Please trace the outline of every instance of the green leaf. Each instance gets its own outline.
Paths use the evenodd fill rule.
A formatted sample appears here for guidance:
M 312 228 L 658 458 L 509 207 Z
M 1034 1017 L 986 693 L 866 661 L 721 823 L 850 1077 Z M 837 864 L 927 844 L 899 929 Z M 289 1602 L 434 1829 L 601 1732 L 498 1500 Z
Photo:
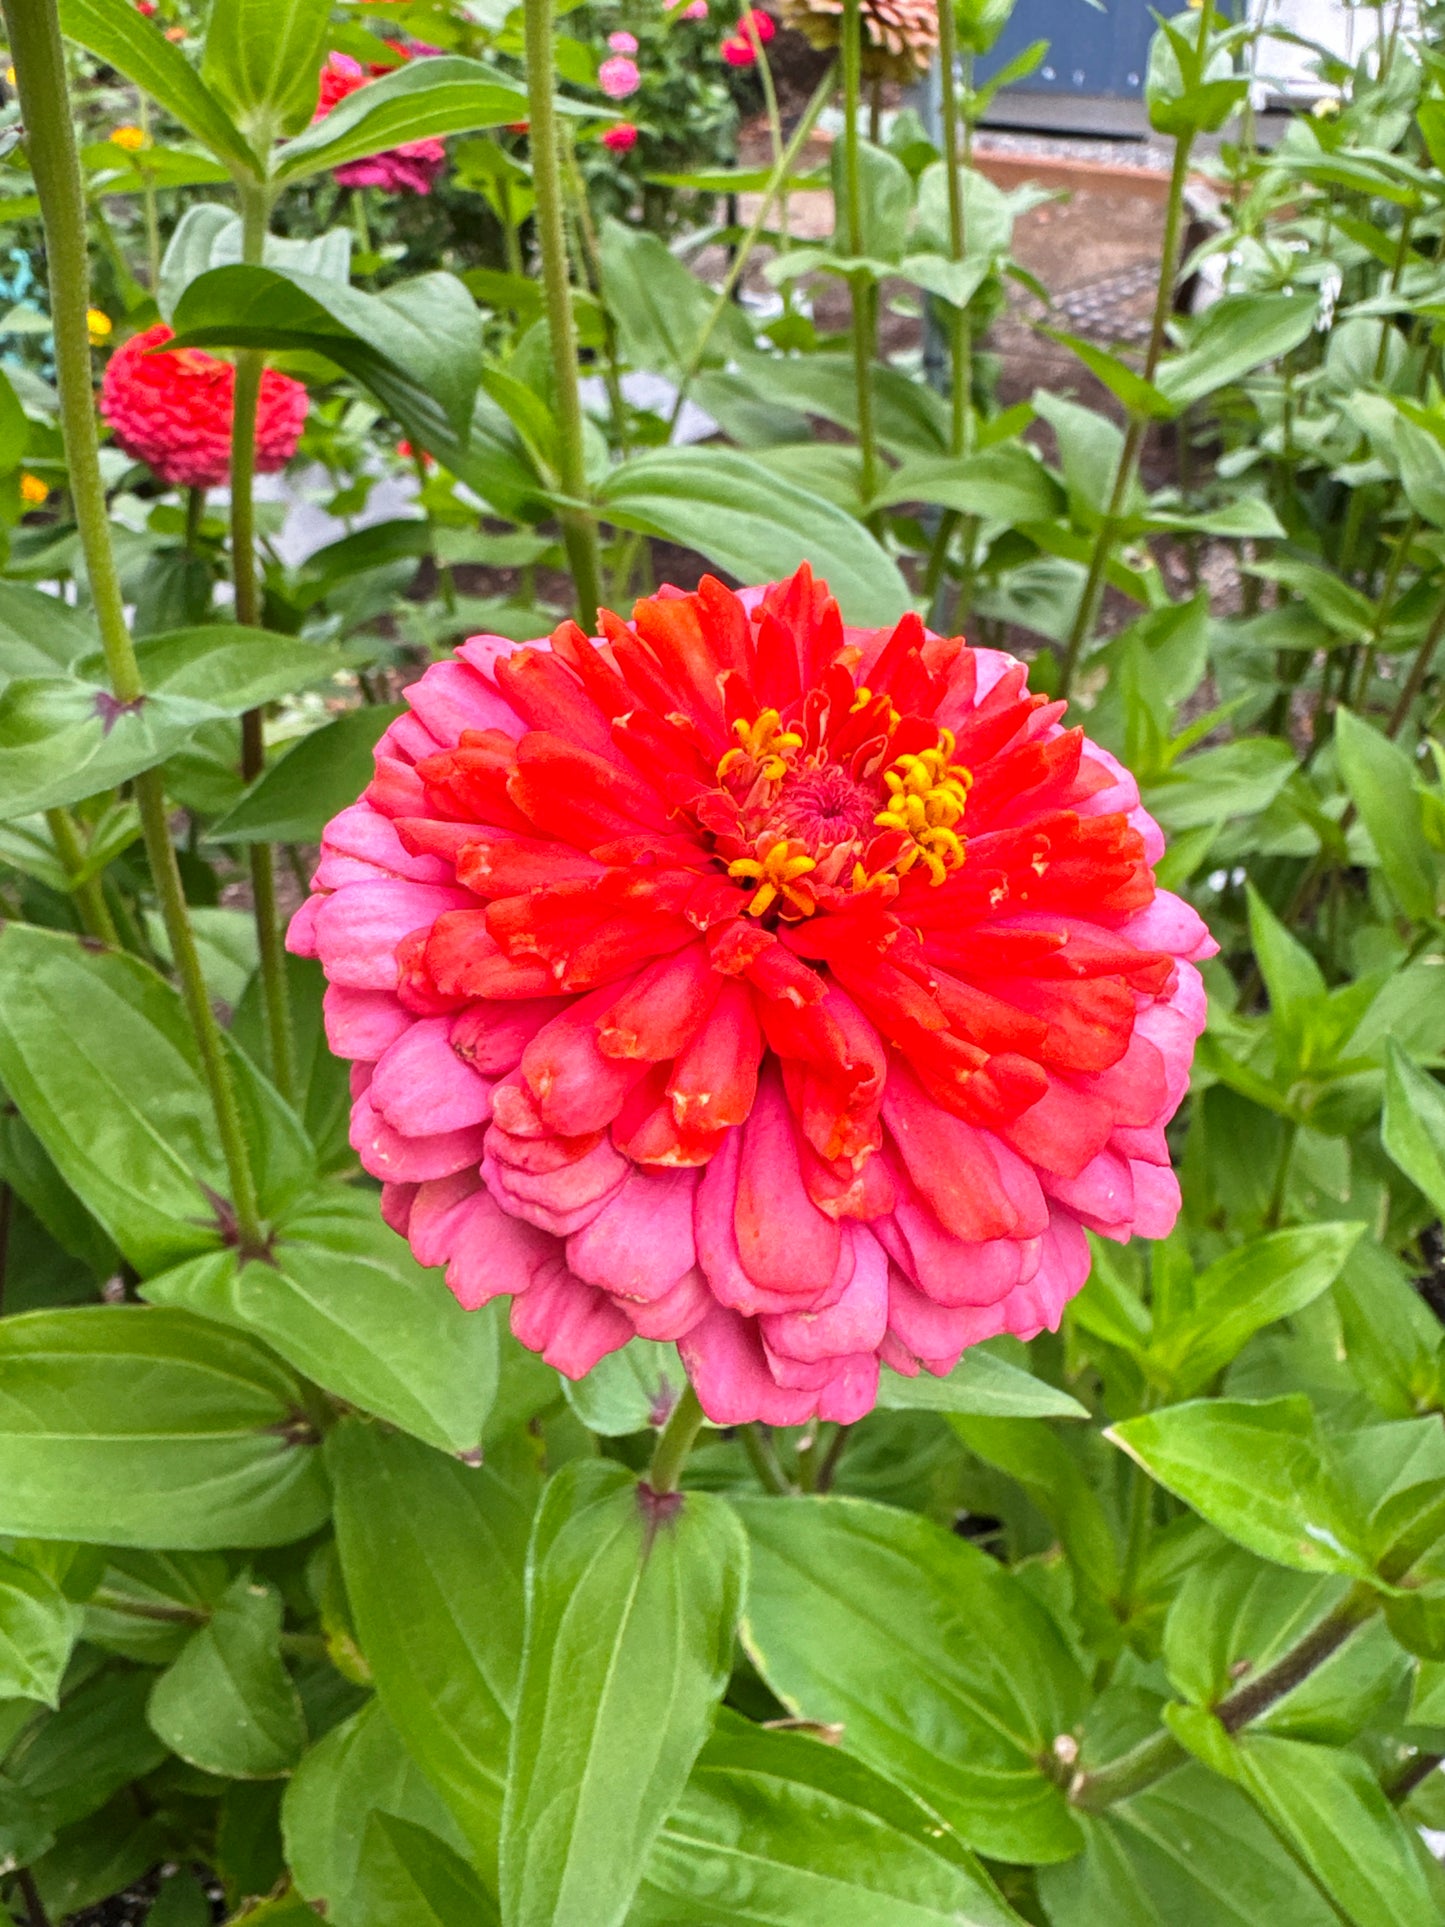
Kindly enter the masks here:
M 570 1405 L 588 1429 L 603 1436 L 621 1436 L 664 1425 L 687 1382 L 675 1345 L 635 1338 L 618 1351 L 605 1356 L 580 1379 L 574 1381 L 561 1375 L 562 1389 Z
M 384 407 L 425 440 L 431 429 L 465 439 L 482 370 L 482 320 L 470 294 L 456 277 L 438 271 L 395 284 L 375 295 L 309 274 L 257 265 L 215 268 L 188 285 L 175 310 L 176 345 L 303 351 L 325 356 L 370 388 Z M 397 70 L 403 75 L 428 62 Z
M 110 693 L 99 686 L 71 679 L 15 677 L 0 694 L 0 751 L 3 755 L 3 773 L 0 777 L 0 820 L 74 803 L 113 787 L 162 762 L 182 747 L 200 726 L 219 714 L 210 703 L 152 692 L 130 704 L 118 706 Z
M 1169 1377 L 1175 1397 L 1185 1397 L 1206 1385 L 1260 1328 L 1303 1309 L 1334 1283 L 1365 1227 L 1358 1224 L 1333 1222 L 1277 1232 L 1236 1247 L 1206 1269 L 1194 1283 L 1192 1308 L 1181 1318 L 1157 1324 L 1150 1355 Z
M 1417 922 L 1433 923 L 1438 913 L 1437 862 L 1425 838 L 1420 800 L 1410 759 L 1404 751 L 1350 711 L 1342 707 L 1336 729 L 1336 753 L 1342 778 L 1374 845 L 1391 891 L 1405 914 Z
M 291 746 L 261 774 L 232 809 L 208 828 L 208 840 L 217 843 L 285 842 L 316 843 L 329 819 L 353 802 L 373 776 L 373 747 L 390 722 L 403 712 L 402 705 L 369 705 L 339 716 Z
M 1229 1537 L 1273 1562 L 1302 1571 L 1368 1576 L 1372 1569 L 1339 1482 L 1327 1461 L 1312 1407 L 1303 1395 L 1295 1394 L 1264 1401 L 1198 1400 L 1118 1423 L 1105 1432 L 1155 1479 Z
M 196 1875 L 182 1867 L 164 1878 L 146 1918 L 146 1927 L 210 1927 L 212 1917 L 209 1896 Z
M 1305 341 L 1313 330 L 1318 309 L 1318 295 L 1313 289 L 1296 293 L 1261 293 L 1226 295 L 1206 309 L 1191 333 L 1187 349 L 1162 361 L 1155 378 L 1158 390 L 1176 412 L 1236 381 L 1258 367 L 1282 357 Z
M 1089 1418 L 1087 1408 L 1051 1384 L 976 1346 L 968 1349 L 954 1370 L 941 1379 L 922 1372 L 908 1379 L 886 1367 L 882 1368 L 877 1403 L 884 1410 L 928 1409 L 952 1413 L 971 1413 L 997 1417 L 1038 1417 Z
M 1193 1763 L 1099 1815 L 1080 1815 L 1086 1845 L 1080 1858 L 1039 1870 L 1039 1891 L 1052 1927 L 1223 1927 L 1261 1927 L 1265 1921 L 1293 1927 L 1339 1927 L 1337 1915 L 1278 1841 L 1241 1791 Z
M 685 267 L 657 235 L 610 218 L 603 223 L 600 239 L 600 268 L 609 313 L 615 325 L 622 356 L 635 367 L 679 377 L 690 368 L 697 343 L 716 303 L 713 290 Z M 702 365 L 721 364 L 731 353 L 751 351 L 754 337 L 741 310 L 730 301 L 725 304 L 710 337 L 708 356 Z
M 92 1644 L 147 1665 L 165 1666 L 175 1659 L 196 1626 L 205 1622 L 230 1583 L 231 1571 L 225 1559 L 210 1553 L 158 1552 L 108 1547 L 103 1553 L 104 1571 L 86 1602 L 85 1637 Z
M 358 1875 L 347 1899 L 346 1918 L 358 1927 L 445 1927 L 501 1927 L 495 1901 L 465 1861 L 436 1835 L 406 1819 L 376 1810 L 367 1820 Z
M 463 1452 L 477 1449 L 497 1383 L 497 1335 L 492 1319 L 463 1311 L 437 1274 L 417 1265 L 404 1241 L 381 1222 L 372 1196 L 334 1186 L 286 1217 L 264 1257 L 247 1260 L 231 1250 L 206 1255 L 149 1281 L 143 1292 L 149 1303 L 184 1307 L 262 1338 L 288 1362 L 346 1403 L 377 1414 L 439 1449 Z
M 285 144 L 274 159 L 273 178 L 286 185 L 408 142 L 524 121 L 530 116 L 527 93 L 517 80 L 482 62 L 453 55 L 412 60 L 375 79 L 340 102 L 310 128 Z M 558 101 L 561 111 L 582 111 L 580 103 Z
M 1101 346 L 1082 337 L 1044 325 L 1039 332 L 1071 351 L 1119 401 L 1129 414 L 1148 420 L 1171 418 L 1178 410 L 1160 389 L 1116 355 Z
M 735 1629 L 746 1582 L 747 1546 L 737 1520 L 723 1500 L 702 1492 L 654 1496 L 620 1466 L 579 1459 L 563 1467 L 548 1486 L 529 1548 L 527 1643 L 508 1768 L 501 1855 L 501 1894 L 508 1927 L 621 1927 L 637 1889 L 652 1842 L 682 1791 L 731 1672 Z
M 1436 1079 L 1413 1063 L 1392 1039 L 1387 1046 L 1385 1101 L 1381 1133 L 1383 1145 L 1390 1158 L 1423 1194 L 1438 1213 L 1445 1217 L 1445 1093 Z
M 1368 598 L 1325 566 L 1296 556 L 1270 557 L 1251 564 L 1248 573 L 1279 583 L 1299 596 L 1320 621 L 1340 636 L 1352 641 L 1363 640 L 1372 633 L 1375 621 L 1375 608 Z
M 330 8 L 327 0 L 213 0 L 207 25 L 201 71 L 202 80 L 222 99 L 263 151 L 278 134 L 296 134 L 310 122 L 317 105 L 318 77 Z
M 875 502 L 880 507 L 917 502 L 933 504 L 987 520 L 1017 525 L 1050 520 L 1062 510 L 1062 494 L 1053 477 L 1021 442 L 1011 442 L 961 458 L 925 457 L 908 460 L 890 476 Z
M 1266 810 L 1298 768 L 1291 745 L 1273 737 L 1247 737 L 1188 756 L 1164 778 L 1147 786 L 1146 805 L 1169 833 L 1222 822 L 1234 816 L 1253 816 Z
M 1086 1683 L 1052 1620 L 1027 1589 L 983 1553 L 917 1515 L 847 1498 L 739 1501 L 753 1546 L 752 1576 L 742 1639 L 773 1692 L 798 1716 L 842 1725 L 844 1746 L 926 1803 L 972 1847 L 998 1858 L 1047 1862 L 1077 1853 L 1080 1836 L 1061 1790 L 1038 1764 L 1084 1710 Z
M 59 1710 L 27 1730 L 5 1759 L 6 1792 L 12 1785 L 54 1832 L 94 1814 L 123 1786 L 154 1769 L 164 1757 L 165 1748 L 148 1727 L 143 1713 L 151 1682 L 147 1672 L 112 1667 L 88 1679 L 65 1695 Z
M 1436 1913 L 1405 1822 L 1391 1805 L 1364 1760 L 1353 1753 L 1252 1732 L 1236 1745 L 1239 1778 L 1266 1816 L 1354 1927 L 1416 1927 Z
M 1119 1586 L 1118 1551 L 1110 1519 L 1081 1454 L 1089 1439 L 1058 1432 L 1036 1420 L 954 1413 L 949 1424 L 975 1454 L 1022 1485 L 1034 1505 L 1050 1523 L 1082 1579 L 1103 1600 L 1115 1597 Z
M 230 207 L 210 201 L 190 205 L 175 227 L 163 258 L 156 298 L 163 317 L 169 321 L 183 292 L 194 280 L 215 267 L 240 264 L 243 258 L 243 223 Z M 291 269 L 343 284 L 349 282 L 353 230 L 336 226 L 313 238 L 300 239 L 266 233 L 261 265 Z
M 866 530 L 838 508 L 781 479 L 731 449 L 702 447 L 651 451 L 614 466 L 599 494 L 599 508 L 606 521 L 691 547 L 744 583 L 784 579 L 806 559 L 837 598 L 847 623 L 892 625 L 912 602 L 896 566 Z
M 973 1858 L 929 1810 L 857 1760 L 808 1736 L 761 1730 L 724 1708 L 681 1798 L 657 1840 L 627 1927 L 795 1927 L 795 1923 L 827 1923 L 827 1927 L 1011 1927 L 1019 1918 L 1003 1902 Z
M 89 1307 L 23 1314 L 0 1321 L 0 1532 L 118 1545 L 187 1549 L 285 1544 L 314 1530 L 326 1516 L 327 1496 L 318 1453 L 305 1421 L 301 1386 L 255 1343 L 180 1312 L 128 1307 Z
M 913 197 L 912 181 L 902 162 L 886 149 L 865 140 L 857 144 L 860 226 L 856 235 L 849 226 L 849 197 L 844 176 L 845 147 L 842 141 L 834 144 L 831 160 L 835 215 L 833 245 L 839 255 L 875 258 L 884 263 L 897 262 L 902 254 Z
M 148 1719 L 156 1732 L 176 1754 L 204 1771 L 230 1778 L 258 1780 L 285 1776 L 297 1762 L 307 1739 L 300 1701 L 280 1654 L 283 1603 L 277 1590 L 244 1574 L 233 1582 L 206 1625 L 196 1631 L 172 1666 L 156 1681 L 148 1703 Z
M 0 933 L 0 1078 L 65 1178 L 143 1276 L 220 1246 L 224 1227 L 215 1207 L 230 1191 L 196 1043 L 178 994 L 151 969 L 126 953 L 88 951 L 68 936 L 12 923 Z M 264 1211 L 282 1212 L 314 1181 L 314 1159 L 297 1120 L 237 1052 L 231 1064 Z
M 381 1704 L 412 1755 L 455 1814 L 478 1866 L 495 1866 L 508 1738 L 520 1672 L 524 1616 L 522 1583 L 530 1514 L 515 1492 L 486 1466 L 466 1467 L 416 1442 L 349 1419 L 331 1433 L 326 1451 L 336 1490 L 337 1542 L 359 1642 L 372 1672 Z
M 1243 1680 L 1255 1679 L 1343 1599 L 1350 1583 L 1339 1575 L 1295 1572 L 1260 1560 L 1232 1545 L 1221 1545 L 1190 1565 L 1165 1621 L 1162 1656 L 1172 1685 L 1193 1704 L 1211 1709 Z
M 15 678 L 47 677 L 72 669 L 77 661 L 97 648 L 98 639 L 92 627 L 58 597 L 14 582 L 0 582 L 0 685 Z
M 47 1572 L 27 1560 L 0 1552 L 0 1700 L 27 1698 L 56 1706 L 61 1682 L 80 1630 L 82 1613 Z
M 184 53 L 126 0 L 65 0 L 60 13 L 63 33 L 127 76 L 236 174 L 256 176 L 263 172 L 262 164 L 218 99 L 192 67 Z
M 360 1863 L 363 1838 L 370 1814 L 379 1811 L 423 1827 L 463 1853 L 465 1840 L 445 1804 L 416 1764 L 376 1698 L 306 1752 L 287 1787 L 281 1812 L 286 1858 L 301 1894 L 323 1907 L 329 1919 L 348 1920 L 346 1904 Z

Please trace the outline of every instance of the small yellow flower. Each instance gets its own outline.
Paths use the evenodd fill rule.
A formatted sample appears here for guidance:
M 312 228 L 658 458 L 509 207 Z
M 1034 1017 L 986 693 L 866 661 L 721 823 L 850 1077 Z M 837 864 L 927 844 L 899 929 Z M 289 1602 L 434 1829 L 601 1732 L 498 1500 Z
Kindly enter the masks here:
M 133 153 L 150 145 L 149 137 L 140 127 L 133 125 L 120 125 L 113 129 L 109 136 L 109 141 L 125 151 Z
M 110 337 L 113 329 L 112 321 L 104 312 L 91 307 L 87 312 L 87 324 L 91 345 L 100 345 Z
M 21 499 L 29 507 L 38 507 L 44 504 L 50 493 L 49 487 L 40 477 L 28 472 L 22 472 L 19 484 Z
M 1339 115 L 1341 111 L 1341 101 L 1336 96 L 1322 96 L 1313 103 L 1311 110 L 1312 117 L 1319 119 L 1328 119 Z
M 16 84 L 16 71 L 13 64 L 6 67 L 4 77 L 5 83 L 7 87 L 14 89 Z

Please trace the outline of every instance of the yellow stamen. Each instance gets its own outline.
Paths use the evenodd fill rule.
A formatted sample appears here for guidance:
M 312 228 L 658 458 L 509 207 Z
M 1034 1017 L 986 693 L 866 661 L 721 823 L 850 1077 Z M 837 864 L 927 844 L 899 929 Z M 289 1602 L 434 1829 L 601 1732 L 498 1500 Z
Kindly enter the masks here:
M 101 310 L 90 308 L 87 312 L 87 326 L 91 345 L 98 345 L 103 342 L 111 335 L 113 328 L 112 320 Z
M 913 849 L 904 851 L 895 867 L 900 876 L 921 862 L 928 871 L 932 885 L 938 885 L 965 860 L 964 839 L 955 832 L 966 810 L 973 774 L 964 766 L 951 762 L 957 741 L 949 729 L 940 729 L 938 745 L 920 752 L 903 754 L 882 774 L 889 798 L 887 807 L 873 818 L 876 827 L 900 832 L 912 839 Z
M 799 915 L 810 915 L 816 906 L 809 895 L 793 888 L 797 881 L 818 867 L 799 841 L 777 836 L 760 846 L 758 856 L 733 860 L 728 867 L 729 877 L 754 882 L 758 886 L 746 907 L 748 914 L 760 918 L 780 898 Z
M 783 730 L 779 713 L 774 708 L 763 711 L 751 724 L 739 717 L 732 726 L 738 746 L 726 752 L 716 768 L 720 780 L 745 761 L 760 764 L 761 772 L 769 781 L 780 781 L 787 771 L 786 751 L 802 748 L 803 738 L 795 732 Z
M 112 130 L 109 136 L 110 142 L 126 152 L 136 152 L 149 146 L 150 142 L 148 135 L 137 125 L 119 125 Z
M 49 486 L 39 477 L 29 472 L 22 472 L 19 482 L 19 490 L 22 502 L 31 508 L 43 505 L 50 493 Z

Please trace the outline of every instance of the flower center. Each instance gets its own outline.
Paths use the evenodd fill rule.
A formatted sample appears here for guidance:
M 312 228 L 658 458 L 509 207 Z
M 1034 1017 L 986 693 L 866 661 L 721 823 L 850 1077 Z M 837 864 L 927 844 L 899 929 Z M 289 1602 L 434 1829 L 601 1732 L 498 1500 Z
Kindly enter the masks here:
M 939 729 L 934 745 L 888 758 L 889 741 L 901 718 L 885 703 L 860 689 L 848 713 L 849 722 L 876 709 L 880 734 L 856 748 L 857 728 L 836 739 L 802 721 L 786 725 L 775 709 L 732 725 L 736 743 L 717 764 L 720 809 L 702 813 L 730 877 L 753 887 L 747 914 L 793 920 L 812 915 L 826 897 L 876 890 L 891 898 L 906 873 L 921 865 L 936 886 L 965 861 L 965 842 L 960 829 L 973 776 L 952 759 L 956 743 L 951 730 Z

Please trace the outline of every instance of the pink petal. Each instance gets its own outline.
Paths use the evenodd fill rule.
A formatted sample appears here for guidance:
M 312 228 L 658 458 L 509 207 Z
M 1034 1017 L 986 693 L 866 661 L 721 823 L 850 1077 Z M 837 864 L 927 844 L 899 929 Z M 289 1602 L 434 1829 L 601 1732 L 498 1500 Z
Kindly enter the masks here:
M 411 1240 L 414 1253 L 422 1264 L 446 1264 L 446 1283 L 464 1309 L 473 1310 L 502 1294 L 521 1295 L 555 1263 L 558 1248 L 554 1238 L 506 1213 L 486 1190 L 467 1173 L 420 1187 L 412 1215 Z
M 400 1236 L 407 1236 L 412 1211 L 419 1186 L 411 1183 L 395 1183 L 385 1182 L 382 1186 L 380 1211 L 383 1221 Z
M 378 881 L 349 885 L 325 900 L 314 925 L 316 949 L 331 982 L 364 989 L 394 990 L 398 979 L 395 951 L 402 939 L 417 929 L 430 926 L 440 914 L 475 902 L 470 893 L 457 888 L 401 881 Z
M 368 1093 L 358 1098 L 353 1108 L 349 1139 L 365 1170 L 375 1177 L 393 1181 L 414 1182 L 446 1176 L 468 1166 L 477 1166 L 481 1161 L 485 1127 L 480 1126 L 421 1137 L 406 1137 L 384 1122 L 373 1106 Z
M 826 1287 L 837 1269 L 840 1250 L 839 1226 L 816 1208 L 804 1187 L 792 1118 L 776 1071 L 760 1082 L 757 1099 L 743 1130 L 734 1221 L 739 1257 L 749 1277 L 760 1287 L 809 1295 Z
M 523 722 L 495 688 L 467 662 L 445 660 L 431 664 L 419 680 L 410 685 L 405 693 L 412 710 L 432 735 L 444 744 L 457 744 L 464 730 L 500 729 L 515 739 L 522 733 Z
M 873 1228 L 880 1241 L 914 1285 L 938 1304 L 951 1308 L 978 1307 L 997 1303 L 1037 1263 L 1036 1240 L 1005 1239 L 971 1243 L 953 1237 L 939 1223 L 933 1211 L 915 1194 L 900 1199 L 889 1220 L 880 1220 Z
M 1181 1206 L 1181 1195 L 1177 1178 L 1170 1165 L 1134 1160 L 1130 1164 L 1134 1195 L 1133 1230 L 1137 1235 L 1153 1239 L 1165 1238 L 1172 1232 Z
M 543 1026 L 553 1020 L 564 1005 L 553 998 L 490 1003 L 482 1001 L 470 1005 L 455 1017 L 450 1039 L 457 1053 L 479 1073 L 503 1076 L 519 1066 L 525 1047 Z
M 396 1130 L 410 1136 L 456 1131 L 485 1123 L 491 1116 L 491 1084 L 467 1066 L 450 1047 L 451 1018 L 436 1017 L 417 1020 L 381 1057 L 368 1095 L 386 1122 Z
M 874 1352 L 887 1327 L 888 1299 L 888 1259 L 876 1239 L 862 1226 L 847 1226 L 843 1242 L 851 1247 L 852 1273 L 840 1297 L 826 1310 L 767 1316 L 760 1321 L 764 1341 L 771 1353 L 802 1361 L 832 1360 L 848 1354 Z
M 1119 934 L 1142 949 L 1164 951 L 1177 957 L 1197 962 L 1216 954 L 1219 947 L 1204 921 L 1193 907 L 1175 894 L 1162 889 L 1157 891 L 1151 903 L 1119 927 Z
M 313 894 L 303 901 L 292 917 L 287 929 L 285 941 L 287 950 L 292 954 L 303 957 L 313 958 L 317 955 L 315 931 L 316 919 L 326 899 L 323 895 Z
M 604 1056 L 598 1042 L 597 1023 L 616 1000 L 615 989 L 611 986 L 579 999 L 554 1016 L 528 1043 L 521 1058 L 522 1074 L 548 1127 L 564 1135 L 578 1135 L 606 1127 L 616 1118 L 632 1088 L 647 1074 L 646 1063 Z
M 323 1015 L 329 1049 L 338 1057 L 374 1062 L 417 1020 L 387 991 L 365 990 L 329 983 L 323 997 Z
M 955 1357 L 968 1346 L 997 1334 L 1005 1328 L 1003 1303 L 984 1307 L 944 1308 L 914 1288 L 895 1268 L 889 1276 L 889 1330 L 912 1354 L 925 1360 Z
M 436 856 L 414 856 L 405 849 L 391 820 L 363 800 L 334 816 L 323 833 L 321 862 L 316 873 L 316 887 L 334 891 L 344 884 L 388 876 L 416 882 L 447 883 L 454 879 L 454 870 Z
M 654 1173 L 634 1169 L 589 1225 L 567 1241 L 567 1262 L 574 1273 L 586 1282 L 613 1293 L 644 1301 L 659 1298 L 694 1267 L 693 1205 L 698 1173 L 690 1168 Z
M 715 1302 L 700 1271 L 694 1268 L 655 1298 L 646 1301 L 614 1295 L 614 1301 L 632 1323 L 639 1336 L 654 1340 L 668 1342 L 680 1339 L 714 1308 Z
M 798 1425 L 814 1414 L 815 1398 L 807 1391 L 788 1391 L 778 1386 L 767 1365 L 762 1343 L 754 1323 L 720 1307 L 713 1310 L 679 1341 L 679 1350 L 704 1412 L 715 1425 L 728 1426 L 758 1421 L 774 1425 Z
M 1134 1189 L 1129 1163 L 1116 1153 L 1106 1150 L 1097 1155 L 1077 1177 L 1069 1179 L 1047 1174 L 1046 1181 L 1050 1195 L 1095 1229 L 1127 1226 L 1134 1212 Z
M 543 1275 L 538 1276 L 525 1295 L 514 1299 L 511 1314 L 511 1330 L 522 1343 L 542 1355 L 546 1362 L 573 1380 L 584 1376 L 602 1357 L 621 1348 L 634 1336 L 632 1325 L 604 1294 L 572 1277 L 559 1257 Z

